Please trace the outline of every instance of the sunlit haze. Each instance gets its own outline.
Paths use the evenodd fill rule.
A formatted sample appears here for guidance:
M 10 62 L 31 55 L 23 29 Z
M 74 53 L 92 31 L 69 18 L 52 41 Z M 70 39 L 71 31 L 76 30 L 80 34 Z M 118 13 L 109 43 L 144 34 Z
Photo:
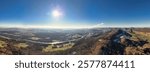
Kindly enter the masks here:
M 58 10 L 53 10 L 52 13 L 53 17 L 60 18 L 58 17 L 62 16 L 62 13 Z

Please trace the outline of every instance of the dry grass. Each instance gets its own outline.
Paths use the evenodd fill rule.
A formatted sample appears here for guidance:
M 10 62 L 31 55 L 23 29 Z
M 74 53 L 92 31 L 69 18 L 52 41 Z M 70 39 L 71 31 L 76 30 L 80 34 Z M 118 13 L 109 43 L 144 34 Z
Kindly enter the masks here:
M 145 39 L 143 40 L 148 40 L 150 43 L 150 35 L 147 35 L 147 33 L 141 32 L 136 32 L 140 38 Z
M 1 41 L 0 39 L 0 48 L 3 48 L 7 46 L 7 43 L 5 41 Z
M 128 47 L 126 48 L 125 49 L 125 54 L 128 55 L 143 55 L 144 53 L 144 51 L 142 49 L 134 47 Z
M 47 46 L 49 47 L 43 48 L 43 52 L 51 52 L 58 51 L 62 51 L 72 48 L 73 44 L 71 45 L 66 45 L 62 47 L 58 48 L 53 48 L 52 45 Z
M 139 32 L 135 31 L 135 33 L 131 33 L 132 37 L 131 39 L 135 41 L 138 41 L 138 37 L 139 38 L 143 40 L 148 40 L 149 43 L 150 41 L 150 35 L 147 35 L 147 34 L 143 32 Z
M 27 48 L 29 45 L 25 43 L 20 43 L 13 45 L 18 48 Z

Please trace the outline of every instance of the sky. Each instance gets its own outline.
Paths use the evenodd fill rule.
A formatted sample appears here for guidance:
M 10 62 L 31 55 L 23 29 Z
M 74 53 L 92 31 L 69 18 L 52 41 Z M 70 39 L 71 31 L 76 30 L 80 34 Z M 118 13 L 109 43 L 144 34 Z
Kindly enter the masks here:
M 3 27 L 31 27 L 56 28 L 72 28 L 100 27 L 146 27 L 150 27 L 150 0 L 0 0 L 0 26 Z

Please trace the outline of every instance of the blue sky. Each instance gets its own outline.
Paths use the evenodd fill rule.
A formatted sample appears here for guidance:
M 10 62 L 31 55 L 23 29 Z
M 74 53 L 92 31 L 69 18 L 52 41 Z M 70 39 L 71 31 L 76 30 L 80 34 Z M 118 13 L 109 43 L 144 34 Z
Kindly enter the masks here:
M 1 26 L 6 26 L 10 25 L 15 27 L 16 26 L 41 26 L 43 25 L 48 26 L 58 26 L 65 26 L 70 25 L 71 27 L 76 26 L 103 26 L 107 27 L 116 26 L 123 26 L 121 27 L 128 26 L 146 26 L 144 27 L 150 26 L 150 0 L 0 0 L 0 22 Z M 63 15 L 58 18 L 54 17 L 51 13 L 55 10 L 56 10 Z

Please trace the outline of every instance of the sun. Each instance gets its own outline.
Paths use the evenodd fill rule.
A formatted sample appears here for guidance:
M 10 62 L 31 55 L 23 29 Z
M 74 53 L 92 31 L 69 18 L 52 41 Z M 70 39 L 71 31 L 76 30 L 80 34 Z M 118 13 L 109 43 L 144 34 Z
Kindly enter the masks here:
M 52 12 L 52 16 L 56 18 L 58 18 L 62 16 L 62 12 L 58 10 L 53 10 Z

